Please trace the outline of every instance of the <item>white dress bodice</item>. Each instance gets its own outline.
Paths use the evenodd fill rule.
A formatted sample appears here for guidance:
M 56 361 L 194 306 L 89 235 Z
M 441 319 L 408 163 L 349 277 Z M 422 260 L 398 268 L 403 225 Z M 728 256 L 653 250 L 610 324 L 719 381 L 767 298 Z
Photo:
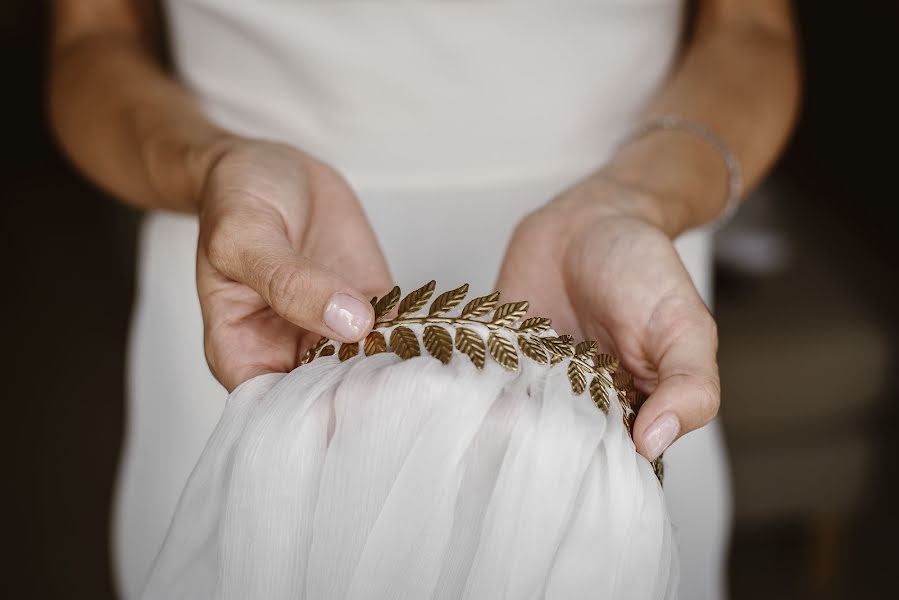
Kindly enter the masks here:
M 632 0 L 473 2 L 404 1 L 172 0 L 169 4 L 175 60 L 180 75 L 219 124 L 240 133 L 294 144 L 337 168 L 356 189 L 399 283 L 408 287 L 435 277 L 451 285 L 469 280 L 473 289 L 486 290 L 493 284 L 508 234 L 520 218 L 602 164 L 668 71 L 679 39 L 681 2 L 673 0 Z

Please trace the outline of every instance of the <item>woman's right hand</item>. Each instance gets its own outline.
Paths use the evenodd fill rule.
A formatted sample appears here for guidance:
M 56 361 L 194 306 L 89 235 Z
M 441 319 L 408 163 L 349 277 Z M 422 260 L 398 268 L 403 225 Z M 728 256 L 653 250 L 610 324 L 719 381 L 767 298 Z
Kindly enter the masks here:
M 200 206 L 200 231 L 197 259 L 197 284 L 204 322 L 206 358 L 214 375 L 230 391 L 247 379 L 266 372 L 288 372 L 296 366 L 303 352 L 321 335 L 341 341 L 358 341 L 370 331 L 374 317 L 368 298 L 385 291 L 392 285 L 388 267 L 375 237 L 351 188 L 334 169 L 291 147 L 274 143 L 239 139 L 227 142 L 206 176 Z

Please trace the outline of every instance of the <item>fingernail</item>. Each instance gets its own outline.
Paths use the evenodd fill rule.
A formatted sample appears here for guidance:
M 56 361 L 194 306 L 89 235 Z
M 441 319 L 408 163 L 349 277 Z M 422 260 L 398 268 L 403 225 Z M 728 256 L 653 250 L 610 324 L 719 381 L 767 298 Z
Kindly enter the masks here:
M 369 306 L 346 294 L 338 293 L 333 295 L 326 306 L 324 313 L 324 320 L 328 327 L 339 336 L 348 340 L 358 340 L 369 327 L 371 320 L 371 312 Z
M 670 412 L 666 412 L 659 416 L 647 430 L 644 436 L 644 444 L 651 460 L 653 460 L 663 453 L 672 443 L 677 436 L 680 430 L 680 424 L 676 415 Z

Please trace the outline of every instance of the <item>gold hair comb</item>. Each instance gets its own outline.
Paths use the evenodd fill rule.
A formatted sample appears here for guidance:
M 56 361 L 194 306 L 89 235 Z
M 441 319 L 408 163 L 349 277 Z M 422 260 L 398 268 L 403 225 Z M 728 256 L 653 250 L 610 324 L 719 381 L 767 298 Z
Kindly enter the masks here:
M 463 302 L 468 292 L 469 284 L 442 293 L 431 302 L 426 314 L 419 315 L 434 294 L 437 283 L 433 280 L 402 298 L 398 285 L 380 299 L 376 297 L 370 299 L 375 313 L 375 327 L 362 342 L 338 344 L 323 336 L 299 361 L 302 366 L 317 358 L 336 354 L 341 362 L 360 354 L 360 349 L 367 356 L 390 351 L 405 359 L 422 356 L 422 345 L 428 354 L 446 365 L 456 350 L 466 355 L 477 368 L 484 368 L 487 353 L 499 364 L 509 370 L 517 370 L 521 360 L 519 353 L 541 364 L 555 365 L 568 358 L 567 374 L 572 392 L 578 396 L 587 389 L 593 402 L 606 415 L 609 410 L 608 386 L 613 388 L 623 412 L 624 425 L 631 436 L 636 414 L 646 397 L 635 388 L 632 375 L 623 369 L 618 358 L 610 354 L 599 353 L 597 342 L 589 340 L 575 344 L 571 335 L 550 336 L 544 334 L 551 328 L 551 320 L 544 317 L 524 318 L 529 306 L 528 301 L 521 301 L 499 304 L 499 292 L 474 298 L 466 303 L 456 317 L 446 315 Z M 424 324 L 421 343 L 409 324 Z M 651 463 L 658 477 L 662 480 L 662 462 L 659 458 Z M 486 341 L 472 326 L 484 327 L 489 330 Z M 388 339 L 383 331 L 392 328 Z M 396 306 L 396 316 L 388 316 Z M 509 338 L 517 340 L 517 349 Z

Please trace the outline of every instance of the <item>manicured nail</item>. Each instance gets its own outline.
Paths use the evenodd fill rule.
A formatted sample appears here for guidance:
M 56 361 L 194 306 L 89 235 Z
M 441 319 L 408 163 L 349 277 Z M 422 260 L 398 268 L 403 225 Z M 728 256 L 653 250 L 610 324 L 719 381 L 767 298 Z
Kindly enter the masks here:
M 343 339 L 356 341 L 360 339 L 371 323 L 371 311 L 369 305 L 363 303 L 349 295 L 341 293 L 333 294 L 326 307 L 324 313 L 324 320 L 328 327 Z
M 672 443 L 675 439 L 680 431 L 680 424 L 676 415 L 671 412 L 666 412 L 661 415 L 649 426 L 644 435 L 644 444 L 651 460 L 653 460 L 663 453 Z

